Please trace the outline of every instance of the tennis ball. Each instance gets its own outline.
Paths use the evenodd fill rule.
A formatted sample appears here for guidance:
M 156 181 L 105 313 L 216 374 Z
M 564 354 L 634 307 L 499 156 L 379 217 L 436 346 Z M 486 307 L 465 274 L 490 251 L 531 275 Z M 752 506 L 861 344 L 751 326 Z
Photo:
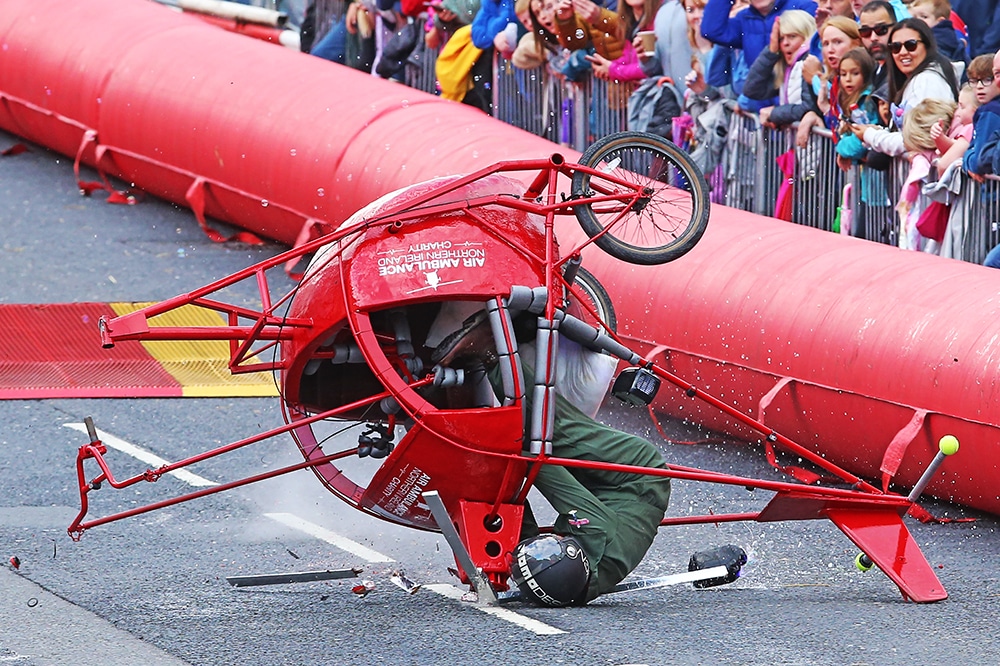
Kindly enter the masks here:
M 952 435 L 944 435 L 939 441 L 939 450 L 943 453 L 948 456 L 952 455 L 958 451 L 959 447 L 959 442 L 957 438 Z

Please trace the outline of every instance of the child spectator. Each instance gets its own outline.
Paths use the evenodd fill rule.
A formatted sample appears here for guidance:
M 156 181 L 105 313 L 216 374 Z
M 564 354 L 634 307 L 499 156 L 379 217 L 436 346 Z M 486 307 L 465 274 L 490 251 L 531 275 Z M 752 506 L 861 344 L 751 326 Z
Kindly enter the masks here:
M 930 134 L 934 140 L 938 157 L 932 162 L 939 174 L 945 172 L 951 164 L 961 159 L 970 145 L 973 132 L 973 117 L 979 105 L 975 92 L 970 85 L 966 84 L 960 91 L 958 103 L 950 126 L 946 132 L 944 123 L 938 123 L 931 127 Z
M 765 100 L 778 96 L 779 104 L 761 109 L 760 120 L 762 124 L 774 127 L 786 126 L 798 121 L 810 108 L 802 101 L 802 67 L 809 50 L 808 44 L 816 30 L 815 19 L 809 14 L 801 10 L 788 10 L 774 20 L 769 48 L 761 53 L 751 66 L 742 93 L 750 99 Z
M 985 54 L 976 57 L 971 61 L 967 70 L 968 84 L 973 88 L 979 107 L 990 101 L 994 95 L 993 90 L 993 54 Z
M 908 8 L 913 17 L 921 20 L 930 27 L 937 43 L 939 52 L 953 62 L 961 62 L 968 65 L 967 50 L 968 44 L 964 39 L 960 41 L 958 34 L 950 19 L 951 13 L 951 5 L 949 0 L 914 0 Z
M 838 164 L 845 172 L 849 167 L 849 160 L 858 161 L 865 157 L 867 151 L 860 139 L 856 137 L 851 129 L 851 125 L 874 124 L 878 118 L 877 103 L 870 96 L 872 92 L 871 84 L 875 67 L 875 61 L 863 46 L 849 50 L 840 60 L 838 76 L 838 103 L 840 110 L 839 124 L 836 132 L 838 137 L 836 149 L 838 157 Z
M 936 144 L 931 134 L 932 127 L 938 123 L 950 124 L 957 105 L 950 101 L 928 98 L 917 104 L 904 118 L 902 133 L 903 143 L 909 154 L 911 166 L 901 191 L 897 208 L 900 218 L 899 244 L 901 248 L 938 254 L 940 242 L 922 234 L 917 223 L 930 202 L 921 194 L 923 184 L 931 172 L 932 161 L 935 157 Z
M 543 65 L 549 60 L 549 56 L 555 54 L 562 48 L 554 31 L 556 29 L 555 10 L 554 6 L 548 6 L 540 0 L 517 0 L 515 8 L 517 16 L 527 32 L 519 41 L 511 57 L 511 63 L 516 67 L 522 69 L 532 69 Z
M 803 117 L 796 132 L 796 143 L 800 148 L 808 145 L 813 127 L 824 125 L 834 131 L 838 126 L 840 118 L 838 73 L 841 58 L 853 48 L 863 47 L 857 23 L 843 16 L 830 16 L 819 29 L 823 52 L 822 66 L 813 56 L 808 56 L 803 65 L 803 101 L 810 105 L 810 109 Z
M 1000 100 L 996 99 L 1000 91 L 997 85 L 1000 74 L 1000 52 L 993 59 L 991 75 L 987 86 L 984 79 L 977 79 L 976 93 L 981 104 L 974 114 L 973 125 L 973 135 L 970 146 L 963 159 L 963 168 L 971 177 L 979 182 L 983 182 L 985 174 L 996 173 L 995 158 L 999 152 L 997 147 L 1000 140 Z

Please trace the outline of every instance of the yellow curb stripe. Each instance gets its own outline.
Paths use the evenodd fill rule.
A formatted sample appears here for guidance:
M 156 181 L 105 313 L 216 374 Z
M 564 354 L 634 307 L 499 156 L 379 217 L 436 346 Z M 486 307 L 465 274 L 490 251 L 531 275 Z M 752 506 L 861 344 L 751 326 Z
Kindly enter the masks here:
M 228 342 L 215 340 L 141 341 L 143 348 L 180 384 L 183 397 L 275 397 L 279 395 L 275 380 L 270 373 L 262 372 L 234 375 L 229 370 L 228 363 L 230 355 Z M 150 319 L 148 323 L 150 327 L 186 327 L 226 325 L 226 320 L 220 313 L 196 305 L 186 305 Z M 150 303 L 133 303 L 120 302 L 108 304 L 119 317 L 144 307 Z

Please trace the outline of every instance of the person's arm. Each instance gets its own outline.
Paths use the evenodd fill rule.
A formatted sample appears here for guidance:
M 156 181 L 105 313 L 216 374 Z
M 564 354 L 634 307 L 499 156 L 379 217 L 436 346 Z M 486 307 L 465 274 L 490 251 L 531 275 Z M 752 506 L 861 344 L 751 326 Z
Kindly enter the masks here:
M 981 53 L 996 53 L 1000 48 L 1000 3 L 997 3 L 991 20 L 983 35 L 980 50 Z
M 472 23 L 471 30 L 471 37 L 473 45 L 484 50 L 492 48 L 494 37 L 505 27 L 507 22 L 505 18 L 501 21 L 501 8 L 499 0 L 485 0 L 482 4 Z
M 763 50 L 750 67 L 743 88 L 743 94 L 750 99 L 759 100 L 766 100 L 778 95 L 778 91 L 774 84 L 774 68 L 782 56 L 769 50 Z
M 566 2 L 559 5 L 561 9 L 564 4 L 569 5 L 568 11 L 564 14 L 557 10 L 556 17 L 556 35 L 561 47 L 571 50 L 579 50 L 589 48 L 591 44 L 590 33 L 583 21 L 572 9 L 571 3 Z
M 704 10 L 701 26 L 701 32 L 704 37 L 715 43 L 736 48 L 742 48 L 743 42 L 743 33 L 741 21 L 737 18 L 730 18 L 729 13 L 732 8 L 733 0 L 708 0 Z
M 639 61 L 634 47 L 630 44 L 626 44 L 624 50 L 623 55 L 619 58 L 609 63 L 608 70 L 609 78 L 614 81 L 633 81 L 645 78 L 645 74 Z
M 776 126 L 786 126 L 800 121 L 810 109 L 807 105 L 801 103 L 797 104 L 784 104 L 773 107 L 769 119 L 771 123 Z
M 868 125 L 863 127 L 862 134 L 862 138 L 865 144 L 875 151 L 892 156 L 899 156 L 906 152 L 901 132 L 891 132 L 884 128 Z
M 945 170 L 954 162 L 961 159 L 970 145 L 969 141 L 963 137 L 959 137 L 958 139 L 953 141 L 951 147 L 945 152 L 941 156 L 937 161 L 938 170 L 939 174 Z
M 972 170 L 975 174 L 982 175 L 995 174 L 995 167 L 1000 165 L 1000 128 L 983 135 L 987 138 L 978 152 L 978 155 Z
M 943 120 L 940 120 L 930 127 L 930 137 L 934 141 L 937 152 L 943 156 L 952 146 L 956 142 L 947 133 L 945 129 Z

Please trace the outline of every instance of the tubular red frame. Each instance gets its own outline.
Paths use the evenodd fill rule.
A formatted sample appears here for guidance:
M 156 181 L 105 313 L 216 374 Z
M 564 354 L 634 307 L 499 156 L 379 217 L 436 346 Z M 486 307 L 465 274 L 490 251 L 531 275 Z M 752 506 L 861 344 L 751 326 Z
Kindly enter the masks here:
M 572 214 L 576 206 L 612 201 L 626 204 L 621 215 L 601 232 L 606 234 L 642 194 L 640 187 L 586 166 L 567 163 L 556 153 L 548 159 L 502 162 L 455 180 L 381 212 L 377 217 L 323 236 L 194 291 L 100 323 L 102 344 L 109 347 L 119 340 L 182 340 L 205 339 L 230 341 L 230 368 L 233 373 L 285 369 L 282 361 L 261 361 L 260 354 L 289 339 L 292 329 L 312 326 L 311 318 L 290 319 L 276 313 L 294 296 L 295 289 L 273 302 L 265 272 L 333 243 L 348 239 L 374 227 L 400 225 L 409 220 L 463 211 L 486 224 L 474 211 L 487 206 L 501 206 L 545 217 L 545 257 L 537 257 L 524 248 L 515 248 L 545 267 L 546 319 L 555 318 L 557 285 L 565 285 L 559 268 L 600 237 L 589 238 L 558 259 L 555 254 L 554 216 Z M 643 474 L 768 490 L 777 493 L 767 507 L 760 512 L 665 518 L 660 525 L 822 518 L 829 517 L 898 584 L 905 597 L 920 601 L 934 601 L 947 596 L 900 520 L 912 504 L 907 498 L 882 491 L 686 381 L 644 358 L 637 363 L 684 391 L 691 399 L 700 399 L 763 435 L 767 440 L 835 475 L 851 489 L 824 487 L 753 479 L 674 465 L 656 469 L 608 463 L 565 459 L 542 454 L 534 457 L 480 451 L 436 431 L 441 439 L 465 451 L 512 461 L 528 459 L 531 464 L 524 485 L 514 502 L 522 501 L 542 464 Z M 351 449 L 231 483 L 85 522 L 89 492 L 105 480 L 118 489 L 143 481 L 155 481 L 162 474 L 286 432 L 329 418 L 390 395 L 387 391 L 373 397 L 289 423 L 284 426 L 121 481 L 115 480 L 104 458 L 105 449 L 98 440 L 81 447 L 77 462 L 82 510 L 69 529 L 76 539 L 88 528 L 297 470 L 322 465 L 356 453 Z M 490 174 L 537 171 L 523 195 L 492 195 L 442 202 L 444 196 Z M 227 326 L 199 327 L 149 327 L 148 319 L 190 303 L 220 312 L 227 318 Z M 626 192 L 599 192 L 595 195 L 556 201 L 558 178 L 579 171 L 586 172 L 626 188 Z M 208 296 L 250 277 L 256 281 L 262 304 L 260 311 L 227 304 Z M 901 547 L 912 560 L 914 548 L 923 564 L 911 565 L 905 577 L 899 562 Z M 103 471 L 87 483 L 83 463 L 92 457 Z M 433 381 L 429 377 L 409 385 L 412 389 Z M 494 512 L 505 499 L 497 497 Z M 601 318 L 586 304 L 591 316 Z M 622 343 L 611 330 L 607 335 Z

